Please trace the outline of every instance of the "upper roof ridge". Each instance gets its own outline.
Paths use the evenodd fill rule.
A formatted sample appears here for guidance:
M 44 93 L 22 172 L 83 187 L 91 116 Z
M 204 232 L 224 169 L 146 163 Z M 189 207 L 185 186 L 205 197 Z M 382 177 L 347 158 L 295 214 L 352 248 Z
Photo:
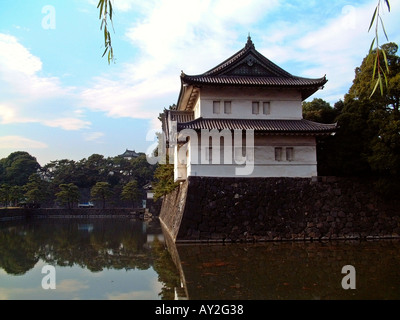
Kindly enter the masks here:
M 255 49 L 255 46 L 252 40 L 251 39 L 250 32 L 247 39 L 247 42 L 245 46 L 245 49 Z

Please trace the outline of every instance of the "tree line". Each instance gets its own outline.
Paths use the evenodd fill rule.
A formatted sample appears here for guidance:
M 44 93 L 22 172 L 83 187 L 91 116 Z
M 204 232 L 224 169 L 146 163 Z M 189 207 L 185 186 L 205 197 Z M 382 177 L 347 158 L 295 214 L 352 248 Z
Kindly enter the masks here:
M 384 89 L 382 94 L 377 91 L 371 96 L 376 82 L 370 77 L 374 67 L 374 55 L 367 55 L 363 60 L 360 66 L 355 69 L 355 77 L 352 85 L 343 100 L 338 101 L 333 107 L 321 99 L 315 99 L 310 102 L 303 102 L 303 118 L 310 120 L 325 123 L 338 123 L 338 132 L 333 136 L 318 138 L 318 171 L 320 175 L 374 177 L 376 190 L 384 195 L 393 196 L 400 186 L 400 57 L 396 54 L 398 50 L 398 45 L 394 43 L 387 43 L 381 46 L 381 59 L 386 59 L 388 64 L 387 85 Z
M 318 174 L 326 176 L 345 176 L 370 177 L 374 178 L 376 190 L 384 195 L 393 196 L 400 186 L 400 58 L 397 54 L 398 45 L 392 42 L 381 45 L 381 59 L 385 59 L 388 65 L 387 84 L 382 95 L 378 90 L 371 96 L 376 82 L 371 77 L 374 67 L 374 54 L 368 54 L 363 60 L 360 66 L 356 68 L 353 83 L 346 95 L 332 106 L 321 98 L 303 103 L 303 118 L 309 120 L 322 123 L 338 123 L 338 132 L 333 136 L 319 137 L 317 146 Z M 114 198 L 114 203 L 120 199 L 134 203 L 146 182 L 153 182 L 155 198 L 159 198 L 173 190 L 177 185 L 173 180 L 173 165 L 150 165 L 144 154 L 135 159 L 129 160 L 119 157 L 109 158 L 96 154 L 78 161 L 64 159 L 50 162 L 41 168 L 35 158 L 25 152 L 15 152 L 0 161 L 0 203 L 16 203 L 24 198 L 28 201 L 35 202 L 45 199 L 48 203 L 52 201 L 68 207 L 72 206 L 82 194 L 78 195 L 78 191 L 87 190 L 92 191 L 85 197 L 95 199 L 104 207 L 106 202 Z
M 105 207 L 107 202 L 125 206 L 137 206 L 143 195 L 143 186 L 152 181 L 154 172 L 155 166 L 148 163 L 145 154 L 141 154 L 136 158 L 129 160 L 122 157 L 105 157 L 99 154 L 94 154 L 79 161 L 65 159 L 53 161 L 41 167 L 35 157 L 24 151 L 12 152 L 7 158 L 0 159 L 0 204 L 4 206 L 16 206 L 24 203 L 34 207 L 43 204 L 51 207 L 55 205 L 72 208 L 79 202 L 95 201 L 98 206 Z

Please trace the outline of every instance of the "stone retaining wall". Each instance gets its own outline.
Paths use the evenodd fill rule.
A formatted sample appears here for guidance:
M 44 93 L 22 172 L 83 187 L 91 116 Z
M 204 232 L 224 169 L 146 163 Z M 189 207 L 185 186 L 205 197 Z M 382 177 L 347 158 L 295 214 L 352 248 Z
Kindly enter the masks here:
M 225 178 L 191 177 L 176 190 L 164 198 L 160 216 L 160 220 L 174 241 L 260 241 L 342 239 L 397 238 L 400 234 L 400 209 L 397 203 L 388 203 L 377 197 L 369 181 L 363 180 L 328 177 L 319 178 L 317 182 L 306 178 Z

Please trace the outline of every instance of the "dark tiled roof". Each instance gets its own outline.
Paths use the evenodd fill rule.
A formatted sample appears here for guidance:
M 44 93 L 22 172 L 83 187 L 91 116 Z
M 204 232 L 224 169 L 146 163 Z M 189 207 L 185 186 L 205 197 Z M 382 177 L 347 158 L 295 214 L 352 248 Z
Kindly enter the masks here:
M 168 112 L 170 116 L 170 120 L 173 121 L 177 121 L 178 123 L 185 122 L 189 122 L 194 120 L 194 113 L 191 111 L 174 111 L 170 110 L 166 112 Z
M 252 86 L 277 87 L 295 87 L 305 89 L 303 93 L 303 99 L 305 99 L 325 84 L 327 81 L 326 77 L 312 79 L 294 76 L 281 68 L 265 57 L 256 50 L 253 43 L 249 37 L 245 47 L 229 58 L 214 68 L 202 74 L 196 75 L 187 75 L 182 72 L 181 79 L 182 83 L 197 85 L 229 85 Z
M 139 157 L 140 155 L 140 154 L 135 152 L 134 150 L 130 150 L 126 149 L 126 150 L 123 154 L 119 155 L 119 157 L 123 157 L 126 158 L 130 157 L 134 158 L 135 157 Z
M 284 86 L 289 87 L 298 87 L 321 86 L 327 82 L 325 78 L 316 79 L 312 79 L 296 77 L 285 78 L 279 77 L 271 77 L 231 76 L 185 76 L 184 81 L 193 84 L 206 84 L 229 85 L 234 85 L 257 86 L 275 86 L 280 87 Z
M 262 132 L 272 134 L 290 134 L 294 133 L 313 134 L 322 134 L 335 132 L 337 128 L 337 124 L 322 124 L 302 119 L 300 120 L 278 120 L 234 119 L 209 119 L 199 118 L 193 121 L 184 123 L 178 123 L 178 131 L 185 129 L 190 129 L 197 130 L 206 129 L 210 130 L 215 129 L 221 130 L 225 129 L 234 130 L 254 130 L 258 132 Z

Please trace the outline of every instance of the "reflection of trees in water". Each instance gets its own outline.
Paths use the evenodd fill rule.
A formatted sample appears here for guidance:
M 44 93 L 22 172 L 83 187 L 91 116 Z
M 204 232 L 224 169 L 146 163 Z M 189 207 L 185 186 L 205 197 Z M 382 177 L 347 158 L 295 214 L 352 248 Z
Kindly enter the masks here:
M 170 265 L 168 252 L 161 241 L 155 241 L 150 245 L 146 245 L 147 235 L 143 227 L 143 222 L 125 219 L 94 219 L 90 220 L 72 219 L 58 219 L 38 220 L 34 219 L 29 222 L 25 221 L 18 221 L 2 223 L 0 229 L 0 265 L 8 274 L 21 275 L 33 268 L 40 258 L 46 263 L 56 266 L 69 266 L 78 265 L 93 272 L 98 272 L 104 269 L 136 269 L 145 270 L 156 264 L 154 268 L 159 274 L 159 279 L 164 285 L 163 292 L 159 294 L 163 297 L 169 283 L 174 282 L 169 280 L 170 274 L 164 270 L 163 264 Z
M 164 243 L 160 241 L 156 238 L 152 245 L 152 256 L 154 260 L 153 268 L 157 272 L 158 276 L 158 280 L 163 284 L 160 295 L 163 300 L 174 300 L 174 288 L 180 286 L 180 277 L 176 267 L 174 263 L 171 258 L 170 253 L 166 249 Z
M 174 288 L 179 282 L 179 275 L 163 242 L 156 237 L 151 244 L 147 243 L 147 234 L 142 221 L 138 221 L 126 219 L 93 219 L 89 220 L 73 219 L 35 219 L 28 221 L 22 221 L 0 222 L 0 265 L 8 274 L 17 275 L 22 275 L 33 268 L 40 259 L 48 264 L 56 266 L 71 266 L 76 265 L 88 269 L 92 272 L 99 272 L 105 269 L 127 270 L 132 269 L 146 270 L 152 267 L 158 274 L 158 279 L 163 286 L 159 294 L 162 299 L 174 299 Z M 146 225 L 154 233 L 162 233 L 158 224 Z
M 51 219 L 47 220 L 34 220 L 29 223 L 25 222 L 15 222 L 7 227 L 3 227 L 0 233 L 0 265 L 8 274 L 21 275 L 33 268 L 36 263 L 41 259 L 48 264 L 60 266 L 69 266 L 78 265 L 93 272 L 100 271 L 104 269 L 148 269 L 151 264 L 151 257 L 144 245 L 146 241 L 146 234 L 142 228 L 142 222 L 137 221 L 113 219 L 79 220 Z M 89 224 L 94 227 L 91 231 L 79 229 L 81 224 Z
M 0 267 L 4 269 L 9 274 L 20 275 L 24 274 L 33 267 L 39 260 L 37 252 L 38 252 L 38 246 L 36 242 L 32 240 L 32 234 L 24 229 L 10 228 L 7 230 L 0 230 Z

